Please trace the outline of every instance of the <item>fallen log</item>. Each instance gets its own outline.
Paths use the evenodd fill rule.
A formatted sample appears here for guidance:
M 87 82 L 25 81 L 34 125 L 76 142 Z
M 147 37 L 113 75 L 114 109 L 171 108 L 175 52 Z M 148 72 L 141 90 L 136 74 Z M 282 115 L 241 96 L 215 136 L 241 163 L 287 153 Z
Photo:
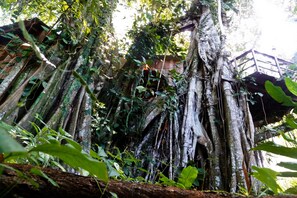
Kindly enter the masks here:
M 30 171 L 33 166 L 29 165 L 10 164 L 8 165 L 20 171 L 39 184 L 37 188 L 25 178 L 19 176 L 14 170 L 5 169 L 0 177 L 0 197 L 44 198 L 55 197 L 71 198 L 78 197 L 90 198 L 93 197 L 127 197 L 131 198 L 136 197 L 150 198 L 169 197 L 179 198 L 192 197 L 201 197 L 206 198 L 215 197 L 240 197 L 238 196 L 232 196 L 228 193 L 214 192 L 205 192 L 194 190 L 185 190 L 174 187 L 167 187 L 159 185 L 139 183 L 132 182 L 111 180 L 106 183 L 97 180 L 93 177 L 89 177 L 81 176 L 70 173 L 62 172 L 63 171 L 47 168 L 42 168 L 43 172 L 60 186 L 56 187 L 50 183 L 47 179 L 33 174 Z

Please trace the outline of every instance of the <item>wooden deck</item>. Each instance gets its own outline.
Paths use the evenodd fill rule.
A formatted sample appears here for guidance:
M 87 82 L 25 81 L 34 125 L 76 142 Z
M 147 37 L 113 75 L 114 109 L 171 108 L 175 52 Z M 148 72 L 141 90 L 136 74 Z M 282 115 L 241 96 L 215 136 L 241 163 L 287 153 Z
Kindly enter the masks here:
M 260 52 L 252 49 L 245 52 L 231 61 L 230 63 L 233 64 L 236 69 L 241 75 L 243 77 L 245 77 L 251 75 L 255 73 L 263 74 L 277 78 L 279 78 L 290 74 L 295 74 L 295 71 L 291 70 L 288 66 L 293 65 L 293 63 L 277 57 L 275 56 Z
M 280 121 L 285 114 L 291 109 L 281 105 L 273 100 L 268 94 L 265 89 L 264 84 L 268 80 L 279 86 L 289 95 L 291 94 L 287 89 L 284 82 L 284 77 L 288 76 L 296 80 L 297 72 L 289 68 L 293 63 L 269 54 L 263 53 L 253 49 L 243 53 L 239 56 L 229 62 L 231 63 L 236 70 L 241 79 L 243 79 L 245 85 L 249 92 L 249 96 L 250 102 L 249 104 L 254 121 L 256 126 L 261 126 L 273 122 Z

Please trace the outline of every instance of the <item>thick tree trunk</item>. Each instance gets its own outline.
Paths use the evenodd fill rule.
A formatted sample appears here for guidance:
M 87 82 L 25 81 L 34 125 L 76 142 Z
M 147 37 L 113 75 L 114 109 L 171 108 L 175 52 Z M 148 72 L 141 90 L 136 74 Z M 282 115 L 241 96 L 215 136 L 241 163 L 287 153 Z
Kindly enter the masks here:
M 249 191 L 253 190 L 258 191 L 257 183 L 253 181 L 250 175 L 252 166 L 257 164 L 260 161 L 255 153 L 249 150 L 255 146 L 254 139 L 254 135 L 255 131 L 248 105 L 247 99 L 244 95 L 240 95 L 238 88 L 240 85 L 233 76 L 233 68 L 228 64 L 227 53 L 225 50 L 225 37 L 213 20 L 215 17 L 209 9 L 202 6 L 200 8 L 201 13 L 200 17 L 193 22 L 197 24 L 192 32 L 192 37 L 187 59 L 185 66 L 185 75 L 188 83 L 186 92 L 179 95 L 177 109 L 175 110 L 163 108 L 148 109 L 146 115 L 146 121 L 142 131 L 147 132 L 142 136 L 145 138 L 133 144 L 138 145 L 136 151 L 136 156 L 142 159 L 149 157 L 152 161 L 148 167 L 148 174 L 146 178 L 154 181 L 157 177 L 157 169 L 162 169 L 162 163 L 167 162 L 169 167 L 168 172 L 169 177 L 176 178 L 176 171 L 171 167 L 184 167 L 193 163 L 198 167 L 205 169 L 207 174 L 204 184 L 201 188 L 212 189 L 222 189 L 233 192 L 238 192 L 242 186 Z M 155 101 L 159 99 L 162 102 L 162 98 L 156 96 Z M 140 154 L 143 151 L 144 155 Z
M 237 96 L 237 85 L 233 73 L 233 69 L 228 65 L 228 61 L 225 50 L 225 38 L 221 31 L 217 28 L 213 21 L 214 16 L 206 8 L 203 12 L 199 21 L 199 34 L 193 35 L 195 39 L 191 41 L 196 43 L 199 54 L 198 62 L 200 61 L 198 69 L 198 75 L 200 79 L 204 78 L 202 86 L 198 84 L 195 87 L 199 90 L 197 94 L 204 96 L 205 105 L 198 111 L 198 114 L 206 114 L 207 116 L 202 123 L 207 132 L 207 144 L 212 146 L 207 149 L 209 164 L 210 184 L 209 188 L 220 189 L 224 189 L 233 192 L 237 192 L 241 186 L 250 191 L 251 185 L 256 187 L 255 183 L 251 184 L 251 179 L 249 175 L 252 165 L 256 165 L 255 155 L 250 150 L 254 145 L 254 127 L 251 122 L 250 115 L 246 98 L 242 95 Z M 200 101 L 195 99 L 194 103 L 198 103 Z M 193 107 L 192 111 L 198 109 Z M 189 87 L 191 89 L 191 80 Z M 198 155 L 195 152 L 193 156 Z M 223 24 L 219 24 L 221 28 Z M 188 160 L 193 160 L 193 157 Z

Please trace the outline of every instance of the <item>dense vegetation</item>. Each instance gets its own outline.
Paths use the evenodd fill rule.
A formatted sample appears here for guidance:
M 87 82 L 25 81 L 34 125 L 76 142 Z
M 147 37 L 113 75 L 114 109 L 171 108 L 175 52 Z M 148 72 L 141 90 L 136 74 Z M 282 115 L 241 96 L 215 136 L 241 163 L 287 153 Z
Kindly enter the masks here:
M 40 166 L 49 166 L 86 175 L 90 174 L 106 182 L 108 177 L 141 182 L 150 182 L 176 186 L 186 189 L 195 188 L 259 194 L 261 185 L 252 175 L 252 168 L 256 178 L 267 185 L 275 194 L 282 191 L 275 181 L 277 173 L 264 169 L 257 168 L 262 162 L 258 149 L 274 152 L 276 146 L 266 143 L 256 146 L 254 138 L 256 132 L 249 109 L 247 94 L 240 91 L 242 86 L 242 81 L 236 77 L 234 70 L 229 68 L 226 47 L 226 29 L 229 20 L 228 13 L 240 11 L 236 7 L 246 5 L 248 1 L 225 0 L 221 1 L 206 0 L 189 2 L 188 0 L 124 2 L 97 0 L 82 1 L 78 0 L 70 1 L 59 0 L 51 1 L 40 0 L 26 1 L 7 0 L 0 3 L 3 10 L 12 15 L 12 20 L 22 32 L 19 36 L 2 30 L 1 37 L 8 39 L 5 50 L 10 55 L 9 66 L 14 68 L 2 79 L 0 87 L 0 107 L 1 117 L 0 140 L 8 140 L 0 143 L 1 162 L 29 163 Z M 114 37 L 112 15 L 118 3 L 125 3 L 136 6 L 138 10 L 132 29 L 128 34 L 133 43 L 128 48 Z M 42 26 L 45 36 L 41 39 L 29 34 L 29 28 L 21 21 L 35 16 L 46 23 Z M 158 61 L 164 61 L 171 56 L 179 59 L 178 68 L 182 68 L 182 72 L 172 69 L 165 75 L 163 69 L 156 71 L 148 68 Z M 283 101 L 274 95 L 273 86 L 267 83 L 267 90 L 277 101 L 296 106 L 292 100 Z M 186 42 L 179 34 L 186 30 L 191 31 L 190 43 Z M 55 185 L 55 181 L 47 177 L 42 171 L 33 169 L 34 174 L 42 176 Z M 7 136 L 8 130 L 22 145 Z M 24 42 L 32 46 L 25 50 L 21 47 Z M 273 182 L 265 180 L 265 173 L 273 178 Z M 296 140 L 283 135 L 288 140 L 296 145 Z M 287 80 L 288 84 L 296 87 L 293 81 Z M 126 48 L 126 55 L 118 53 Z M 294 95 L 295 89 L 287 87 Z M 7 164 L 1 164 L 2 167 L 8 168 Z M 281 164 L 285 167 L 292 167 L 287 164 Z

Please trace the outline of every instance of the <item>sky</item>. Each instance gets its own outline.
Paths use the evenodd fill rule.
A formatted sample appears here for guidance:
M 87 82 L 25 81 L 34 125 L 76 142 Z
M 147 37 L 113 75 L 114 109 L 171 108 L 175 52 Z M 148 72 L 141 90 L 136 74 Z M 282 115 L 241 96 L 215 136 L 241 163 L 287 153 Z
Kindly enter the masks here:
M 258 26 L 259 30 L 261 34 L 256 43 L 256 49 L 266 52 L 273 52 L 282 57 L 289 60 L 292 58 L 297 51 L 297 16 L 291 16 L 287 11 L 286 13 L 285 8 L 291 0 L 254 0 L 254 5 L 256 22 Z
M 5 25 L 10 23 L 10 21 L 8 17 L 3 13 L 2 9 L 0 9 L 0 26 Z
M 132 28 L 133 22 L 133 18 L 136 13 L 135 9 L 132 8 L 124 5 L 120 3 L 121 4 L 118 4 L 116 11 L 113 15 L 113 23 L 115 27 L 115 31 L 118 38 L 121 39 L 125 36 L 126 32 Z

